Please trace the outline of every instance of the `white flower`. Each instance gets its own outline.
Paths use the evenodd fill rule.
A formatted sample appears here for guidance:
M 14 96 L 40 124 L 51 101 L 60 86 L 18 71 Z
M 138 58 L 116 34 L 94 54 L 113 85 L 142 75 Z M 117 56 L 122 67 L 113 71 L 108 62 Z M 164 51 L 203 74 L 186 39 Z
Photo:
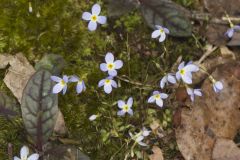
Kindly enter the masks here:
M 154 91 L 152 95 L 148 100 L 148 103 L 152 103 L 156 102 L 156 103 L 159 107 L 163 107 L 163 99 L 165 99 L 169 96 L 168 95 L 164 93 L 160 93 L 159 91 Z
M 147 146 L 147 144 L 141 141 L 145 140 L 144 139 L 144 136 L 143 136 L 141 131 L 140 133 L 133 135 L 130 131 L 129 133 L 130 137 L 137 143 L 142 146 Z
M 63 78 L 62 78 L 55 76 L 51 76 L 51 80 L 55 81 L 56 82 L 58 83 L 53 87 L 53 93 L 56 94 L 62 91 L 63 91 L 63 94 L 65 94 L 67 90 L 67 85 L 69 78 L 68 76 L 64 75 Z
M 142 132 L 142 136 L 146 137 L 149 136 L 149 134 L 152 132 L 148 130 L 144 127 L 143 126 Z
M 120 100 L 118 102 L 118 106 L 121 110 L 117 112 L 118 117 L 119 116 L 123 116 L 127 113 L 131 115 L 133 115 L 132 104 L 133 106 L 133 99 L 134 98 L 130 97 L 127 102 L 126 104 L 124 101 Z
M 114 78 L 110 76 L 106 78 L 99 81 L 98 86 L 99 87 L 105 86 L 104 87 L 104 89 L 105 93 L 110 94 L 112 91 L 112 87 L 117 88 L 117 83 L 112 79 Z
M 222 82 L 213 80 L 213 88 L 216 93 L 219 93 L 223 88 L 223 86 Z
M 20 158 L 19 158 L 15 156 L 14 159 L 15 160 L 38 160 L 39 158 L 39 154 L 33 153 L 35 154 L 33 154 L 28 157 L 29 153 L 29 148 L 27 146 L 23 146 L 20 151 Z
M 169 30 L 168 29 L 158 25 L 154 26 L 158 29 L 156 30 L 152 33 L 152 38 L 158 38 L 160 35 L 159 42 L 163 42 L 166 38 L 166 34 L 169 34 Z
M 201 89 L 197 89 L 187 88 L 187 92 L 190 97 L 191 101 L 194 101 L 194 97 L 195 95 L 199 96 L 203 96 L 202 95 Z
M 117 71 L 115 70 L 122 68 L 123 64 L 124 63 L 120 60 L 118 60 L 114 61 L 114 57 L 112 53 L 111 54 L 110 52 L 106 54 L 105 59 L 106 63 L 101 63 L 100 65 L 100 69 L 104 72 L 108 71 L 109 76 L 113 76 L 113 77 L 117 75 Z
M 185 62 L 183 62 L 179 65 L 178 69 L 178 73 L 177 71 L 176 76 L 177 80 L 178 80 L 182 79 L 184 83 L 185 82 L 187 84 L 192 84 L 192 72 L 197 72 L 199 69 L 199 67 L 191 63 L 188 63 L 185 67 Z
M 160 87 L 163 89 L 165 85 L 169 82 L 173 84 L 177 83 L 176 82 L 176 80 L 174 76 L 172 75 L 174 74 L 169 73 L 167 74 L 161 79 L 160 83 Z
M 91 115 L 89 118 L 90 121 L 94 121 L 98 116 L 99 115 Z
M 94 4 L 96 5 L 93 5 L 92 9 L 92 13 L 86 12 L 83 13 L 82 18 L 83 20 L 90 21 L 88 25 L 88 29 L 91 31 L 95 31 L 97 28 L 97 23 L 101 24 L 105 24 L 107 20 L 108 19 L 104 16 L 99 16 L 100 12 L 101 12 L 101 8 L 99 4 Z

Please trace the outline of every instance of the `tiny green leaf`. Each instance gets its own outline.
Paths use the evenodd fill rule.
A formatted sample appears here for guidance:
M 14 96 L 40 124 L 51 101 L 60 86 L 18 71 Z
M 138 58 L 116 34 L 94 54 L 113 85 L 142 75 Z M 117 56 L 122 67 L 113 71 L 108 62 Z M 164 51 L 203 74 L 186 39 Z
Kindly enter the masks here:
M 189 14 L 188 11 L 179 5 L 169 0 L 141 0 L 141 8 L 142 14 L 145 19 L 147 23 L 151 28 L 156 29 L 154 25 L 160 25 L 169 29 L 170 31 L 170 35 L 178 37 L 184 37 L 191 36 L 192 30 L 192 25 L 190 20 L 187 15 Z
M 57 95 L 53 94 L 52 93 L 52 88 L 54 84 L 55 83 L 51 81 L 50 77 L 51 75 L 49 71 L 45 70 L 41 70 L 37 71 L 30 79 L 23 93 L 21 108 L 22 110 L 22 115 L 25 127 L 27 131 L 30 135 L 35 143 L 36 146 L 39 151 L 42 151 L 42 146 L 46 143 L 54 128 L 55 122 L 57 117 L 58 109 L 58 99 Z

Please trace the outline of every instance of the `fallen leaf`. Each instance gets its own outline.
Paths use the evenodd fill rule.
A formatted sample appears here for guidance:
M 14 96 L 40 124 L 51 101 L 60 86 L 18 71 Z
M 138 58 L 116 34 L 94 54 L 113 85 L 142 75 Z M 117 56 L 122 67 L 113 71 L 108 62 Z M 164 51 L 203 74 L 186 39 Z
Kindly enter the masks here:
M 226 44 L 229 46 L 240 46 L 240 32 L 235 32 L 233 36 L 229 42 Z
M 9 63 L 11 60 L 12 62 L 13 56 L 12 55 L 6 54 L 0 54 L 0 69 L 5 69 Z
M 213 160 L 239 160 L 240 158 L 240 150 L 236 144 L 231 140 L 227 139 L 217 139 L 213 150 L 212 157 Z
M 229 48 L 225 46 L 221 46 L 220 48 L 221 56 L 225 58 L 226 58 L 230 57 L 231 59 L 236 60 L 236 57 L 234 52 L 229 49 Z
M 157 146 L 153 146 L 152 150 L 153 152 L 153 154 L 151 155 L 149 155 L 149 159 L 152 160 L 164 160 L 163 154 L 161 149 L 158 147 Z
M 191 109 L 184 107 L 181 111 L 181 123 L 176 129 L 176 137 L 178 146 L 181 152 L 185 159 L 190 160 L 211 160 L 212 153 L 216 138 L 227 138 L 232 140 L 235 136 L 237 132 L 240 127 L 240 105 L 239 101 L 240 97 L 240 62 L 233 61 L 229 63 L 219 66 L 212 74 L 215 79 L 219 80 L 223 83 L 224 89 L 220 93 L 216 94 L 213 90 L 213 88 L 211 83 L 207 78 L 204 82 L 202 87 L 203 93 L 203 97 L 197 97 L 194 103 L 192 103 Z
M 54 132 L 55 134 L 63 136 L 67 134 L 67 129 L 64 119 L 64 118 L 62 113 L 59 109 L 58 114 L 55 126 L 54 127 Z
M 24 56 L 22 53 L 19 53 L 12 57 L 8 55 L 7 57 L 9 58 L 9 63 L 10 67 L 9 67 L 6 75 L 4 79 L 4 82 L 8 88 L 12 91 L 13 95 L 17 98 L 19 102 L 21 102 L 22 94 L 25 87 L 28 81 L 28 80 L 35 71 L 31 64 L 28 61 Z M 0 62 L 1 64 L 1 60 Z

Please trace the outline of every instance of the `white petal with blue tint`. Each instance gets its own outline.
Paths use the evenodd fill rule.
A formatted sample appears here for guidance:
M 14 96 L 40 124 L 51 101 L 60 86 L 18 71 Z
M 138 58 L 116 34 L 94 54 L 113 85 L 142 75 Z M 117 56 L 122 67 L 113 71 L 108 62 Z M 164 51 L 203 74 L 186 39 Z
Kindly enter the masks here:
M 33 154 L 26 160 L 38 160 L 39 158 L 39 154 Z
M 154 38 L 156 38 L 160 36 L 161 32 L 160 34 L 160 30 L 156 30 L 152 33 L 151 37 Z
M 166 38 L 166 34 L 165 33 L 161 33 L 159 40 L 159 42 L 163 42 Z
M 128 114 L 130 114 L 132 116 L 133 115 L 133 111 L 134 110 L 130 109 L 128 110 Z
M 92 21 L 90 21 L 88 25 L 88 29 L 91 31 L 95 31 L 97 27 L 97 23 Z
M 134 98 L 130 97 L 127 102 L 127 105 L 130 107 L 132 107 L 133 103 L 133 99 Z
M 109 69 L 107 69 L 107 64 L 106 63 L 102 63 L 101 65 L 100 63 L 100 67 L 101 71 L 105 72 Z
M 186 74 L 182 75 L 182 80 L 187 84 L 192 84 L 192 80 L 191 77 Z
M 94 14 L 99 15 L 101 11 L 101 8 L 99 4 L 95 4 L 94 6 L 93 4 L 92 10 L 92 14 Z
M 53 87 L 53 93 L 56 94 L 61 92 L 64 86 L 59 83 L 57 84 Z
M 105 79 L 101 80 L 100 80 L 98 84 L 98 87 L 102 87 L 104 85 L 105 81 Z
M 108 70 L 108 74 L 111 76 L 113 76 L 113 77 L 117 75 L 117 71 L 115 70 Z
M 155 91 L 154 90 L 153 95 L 159 94 L 161 92 L 157 91 Z
M 21 160 L 21 159 L 15 156 L 14 159 L 15 160 Z
M 105 57 L 105 61 L 108 63 L 113 63 L 114 59 L 114 57 L 112 53 L 108 52 Z
M 65 94 L 67 90 L 67 86 L 64 86 L 63 89 L 63 96 Z
M 110 94 L 112 91 L 112 86 L 110 85 L 104 85 L 104 89 L 105 93 Z
M 163 28 L 164 32 L 168 34 L 170 33 L 168 29 L 167 28 Z
M 202 94 L 201 89 L 195 89 L 194 92 L 194 94 L 198 96 L 202 96 Z
M 169 98 L 168 97 L 168 95 L 164 93 L 160 93 L 160 97 L 163 99 Z
M 114 63 L 115 65 L 115 69 L 119 69 L 122 68 L 123 64 L 124 63 L 120 60 L 116 60 Z
M 29 156 L 29 151 L 28 147 L 24 146 L 23 146 L 20 151 L 20 155 L 21 159 L 27 158 L 28 154 Z
M 162 107 L 163 106 L 163 102 L 162 99 L 158 99 L 157 98 L 156 103 L 159 107 Z
M 80 79 L 76 76 L 72 76 L 69 78 L 69 82 L 78 82 L 79 80 Z
M 104 16 L 98 16 L 98 18 L 97 22 L 100 24 L 105 24 L 107 20 L 108 19 Z
M 155 100 L 154 96 L 152 96 L 148 99 L 148 103 L 152 103 L 156 101 Z
M 167 75 L 163 77 L 160 82 L 160 88 L 161 86 L 162 90 L 167 82 Z
M 84 12 L 82 15 L 82 19 L 85 20 L 90 21 L 91 19 L 92 14 L 88 12 Z
M 168 82 L 172 83 L 173 84 L 177 83 L 176 82 L 176 80 L 174 76 L 170 74 L 168 74 L 167 78 Z
M 199 71 L 199 67 L 198 66 L 193 64 L 188 64 L 190 65 L 186 65 L 184 68 L 186 72 L 195 72 Z
M 119 100 L 118 103 L 118 107 L 122 109 L 125 104 L 125 102 L 121 100 Z
M 111 80 L 111 85 L 115 88 L 117 88 L 117 83 L 113 80 Z
M 67 83 L 68 83 L 68 78 L 69 80 L 68 76 L 64 75 L 63 78 L 64 82 Z
M 126 112 L 122 110 L 118 111 L 117 114 L 119 116 L 121 116 L 125 115 Z
M 56 82 L 60 82 L 62 79 L 59 77 L 55 76 L 51 76 L 51 80 L 55 81 Z
M 184 60 L 183 62 L 179 64 L 178 69 L 179 70 L 183 69 L 185 65 L 185 64 Z

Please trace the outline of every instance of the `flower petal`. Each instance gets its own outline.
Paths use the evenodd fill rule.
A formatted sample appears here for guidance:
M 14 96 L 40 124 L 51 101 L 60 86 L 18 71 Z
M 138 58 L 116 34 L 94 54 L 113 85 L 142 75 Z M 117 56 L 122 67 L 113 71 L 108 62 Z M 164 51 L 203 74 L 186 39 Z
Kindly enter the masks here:
M 199 71 L 199 67 L 198 66 L 193 64 L 190 64 L 184 67 L 186 72 L 195 72 Z
M 133 115 L 133 111 L 134 110 L 130 109 L 128 110 L 128 114 L 130 114 L 132 116 Z
M 181 75 L 179 70 L 176 74 L 176 79 L 179 81 L 181 79 Z
M 125 104 L 125 102 L 121 100 L 118 100 L 118 106 L 121 110 Z
M 198 96 L 202 96 L 202 94 L 201 89 L 194 89 L 194 94 Z
M 155 100 L 154 96 L 151 96 L 150 98 L 149 96 L 148 103 L 152 103 L 156 101 Z
M 168 95 L 164 93 L 160 93 L 160 97 L 163 99 L 169 98 L 168 97 Z
M 64 86 L 59 83 L 57 84 L 53 87 L 53 92 L 52 90 L 53 94 L 55 94 L 60 93 L 62 90 Z
M 173 84 L 177 83 L 176 82 L 176 80 L 174 76 L 170 74 L 168 74 L 167 78 L 168 82 L 172 83 Z
M 112 86 L 110 85 L 104 85 L 104 89 L 105 93 L 110 94 L 112 91 Z
M 107 69 L 107 64 L 105 63 L 101 63 L 100 66 L 100 70 L 104 72 L 105 72 L 109 69 Z
M 21 160 L 21 159 L 15 156 L 14 159 L 15 160 Z
M 144 138 L 144 136 L 139 136 L 136 138 L 136 142 L 141 142 Z
M 63 88 L 63 94 L 64 96 L 67 90 L 67 86 L 66 84 Z
M 76 90 L 79 95 L 83 90 L 83 86 L 82 83 L 79 83 L 78 85 L 77 83 Z
M 108 74 L 111 76 L 113 76 L 113 77 L 117 75 L 117 71 L 114 69 L 112 70 L 108 70 Z
M 113 63 L 114 59 L 114 57 L 112 53 L 108 52 L 105 57 L 105 61 L 108 63 Z
M 113 80 L 111 80 L 111 85 L 115 88 L 117 88 L 118 87 L 116 82 Z
M 156 103 L 159 107 L 162 107 L 163 106 L 163 102 L 162 99 L 158 99 L 157 98 Z
M 79 78 L 78 77 L 74 75 L 75 76 L 71 76 L 69 79 L 69 82 L 78 82 L 79 80 Z
M 189 74 L 185 73 L 187 74 L 182 75 L 182 80 L 187 84 L 192 84 L 192 80 L 190 74 Z
M 127 102 L 127 105 L 131 108 L 133 104 L 133 99 L 134 98 L 130 97 Z
M 122 116 L 125 115 L 126 112 L 122 110 L 120 111 L 118 111 L 117 114 L 118 116 Z
M 240 25 L 236 25 L 232 28 L 234 28 L 234 30 L 240 30 Z
M 22 159 L 28 156 L 29 154 L 29 148 L 27 146 L 23 146 L 20 151 L 20 155 L 21 159 Z
M 35 154 L 37 153 L 33 154 L 26 160 L 38 160 L 39 158 L 39 154 Z
M 107 18 L 104 16 L 98 16 L 98 18 L 97 22 L 101 24 L 105 24 L 107 22 Z
M 92 14 L 88 12 L 84 12 L 82 15 L 82 19 L 85 20 L 90 21 L 91 19 Z
M 182 70 L 180 69 L 184 68 L 185 64 L 184 60 L 183 62 L 179 64 L 178 69 L 178 70 Z
M 163 42 L 166 38 L 166 34 L 165 33 L 161 33 L 159 40 L 159 42 Z
M 122 68 L 123 64 L 124 63 L 120 60 L 116 60 L 114 63 L 115 65 L 115 69 L 119 69 Z
M 163 28 L 163 27 L 159 25 L 155 25 L 155 27 L 159 30 Z
M 165 76 L 161 79 L 160 84 L 160 88 L 161 86 L 162 90 L 167 82 L 167 76 Z
M 62 79 L 59 77 L 55 76 L 51 76 L 51 80 L 56 82 L 60 82 Z
M 226 34 L 229 38 L 233 38 L 232 37 L 234 33 L 234 29 L 230 28 L 232 29 L 228 29 L 226 33 Z
M 140 141 L 140 142 L 137 143 L 142 146 L 147 146 L 147 144 Z
M 92 21 L 90 21 L 88 25 L 88 29 L 91 31 L 95 31 L 97 28 L 97 23 Z
M 160 92 L 158 91 L 153 91 L 153 95 L 160 94 Z
M 192 88 L 187 88 L 187 94 L 191 96 L 192 94 L 193 96 L 194 92 Z
M 163 28 L 164 32 L 168 34 L 170 33 L 168 29 L 167 28 Z
M 90 121 L 94 121 L 97 117 L 97 115 L 91 115 L 89 118 Z
M 104 85 L 105 81 L 105 79 L 101 80 L 100 80 L 98 84 L 98 87 L 102 87 Z
M 67 79 L 69 79 L 68 76 L 64 75 L 63 78 L 64 82 L 67 83 L 68 83 L 69 80 Z
M 160 34 L 160 30 L 156 30 L 153 32 L 152 33 L 151 37 L 154 38 L 155 38 L 159 37 L 161 33 Z
M 223 89 L 223 85 L 222 82 L 218 81 L 215 83 L 215 85 L 218 90 L 222 90 Z
M 94 14 L 99 15 L 101 11 L 101 8 L 99 4 L 94 4 L 92 8 L 92 14 Z

